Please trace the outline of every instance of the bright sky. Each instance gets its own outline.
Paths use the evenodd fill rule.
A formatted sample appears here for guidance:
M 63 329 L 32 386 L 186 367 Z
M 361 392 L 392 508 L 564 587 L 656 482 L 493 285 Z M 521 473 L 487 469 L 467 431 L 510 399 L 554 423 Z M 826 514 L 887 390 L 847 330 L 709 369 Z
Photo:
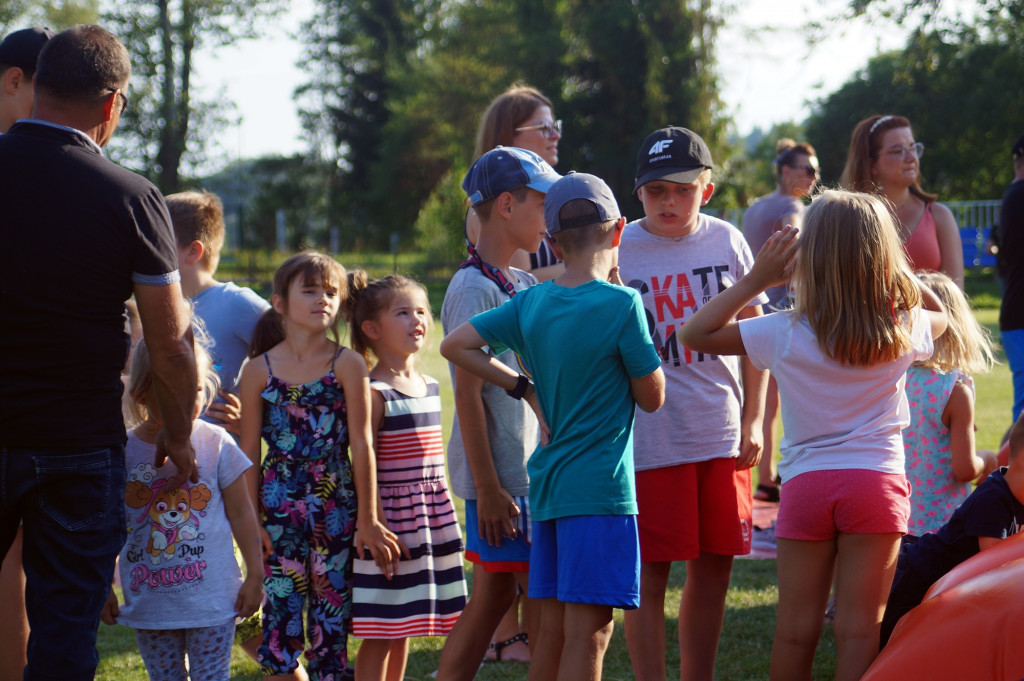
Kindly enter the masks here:
M 768 129 L 773 123 L 804 119 L 809 112 L 809 103 L 838 88 L 874 54 L 903 46 L 908 32 L 888 21 L 876 28 L 862 21 L 831 30 L 827 39 L 812 50 L 808 47 L 800 27 L 809 20 L 819 20 L 836 15 L 845 4 L 845 0 L 733 0 L 737 8 L 718 34 L 717 55 L 723 99 L 733 118 L 737 132 L 744 135 L 756 128 Z M 219 141 L 230 159 L 300 152 L 306 148 L 292 95 L 295 87 L 305 80 L 297 65 L 302 49 L 296 38 L 302 21 L 312 15 L 312 0 L 293 0 L 287 14 L 261 39 L 201 55 L 197 61 L 198 72 L 193 82 L 207 83 L 206 94 L 216 94 L 223 86 L 228 97 L 237 104 L 242 123 L 226 130 Z M 964 0 L 954 0 L 951 4 L 963 4 Z

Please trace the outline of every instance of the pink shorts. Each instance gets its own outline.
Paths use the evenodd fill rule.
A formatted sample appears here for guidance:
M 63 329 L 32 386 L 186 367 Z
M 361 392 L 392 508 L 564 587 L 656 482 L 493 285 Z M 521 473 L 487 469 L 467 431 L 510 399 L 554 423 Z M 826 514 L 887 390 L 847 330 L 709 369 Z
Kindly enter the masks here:
M 636 472 L 639 538 L 642 562 L 668 562 L 697 559 L 702 552 L 721 555 L 747 555 L 750 551 L 752 520 L 751 473 L 749 469 L 737 471 L 735 458 L 721 458 Z
M 860 469 L 843 469 L 806 472 L 785 481 L 775 529 L 776 537 L 785 539 L 823 541 L 834 538 L 838 533 L 851 534 L 896 533 L 906 534 L 910 512 L 910 487 L 904 474 L 892 474 Z

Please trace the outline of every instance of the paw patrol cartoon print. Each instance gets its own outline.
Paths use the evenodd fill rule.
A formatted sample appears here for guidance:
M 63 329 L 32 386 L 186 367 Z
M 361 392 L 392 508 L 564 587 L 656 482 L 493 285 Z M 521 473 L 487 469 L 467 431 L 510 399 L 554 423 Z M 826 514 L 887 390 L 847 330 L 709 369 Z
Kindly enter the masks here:
M 157 565 L 164 559 L 173 559 L 179 546 L 188 541 L 197 539 L 199 535 L 200 519 L 211 497 L 211 492 L 205 484 L 190 485 L 186 484 L 176 489 L 167 489 L 167 479 L 155 479 L 149 484 L 133 474 L 126 485 L 125 502 L 130 508 L 142 509 L 142 513 L 133 519 L 136 527 L 143 527 L 148 520 L 149 539 L 145 549 L 152 564 Z

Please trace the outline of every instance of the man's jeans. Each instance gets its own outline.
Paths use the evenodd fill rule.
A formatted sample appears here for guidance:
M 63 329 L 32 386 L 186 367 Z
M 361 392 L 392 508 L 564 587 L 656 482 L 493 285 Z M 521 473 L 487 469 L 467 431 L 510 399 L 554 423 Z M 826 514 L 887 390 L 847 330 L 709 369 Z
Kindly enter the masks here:
M 84 681 L 93 679 L 99 658 L 95 646 L 99 617 L 112 583 L 115 560 L 126 538 L 123 504 L 125 481 L 124 448 L 121 444 L 105 449 L 67 450 L 0 449 L 0 552 L 7 553 L 20 521 L 23 525 L 23 560 L 26 577 L 26 609 L 31 628 L 25 681 L 49 680 Z

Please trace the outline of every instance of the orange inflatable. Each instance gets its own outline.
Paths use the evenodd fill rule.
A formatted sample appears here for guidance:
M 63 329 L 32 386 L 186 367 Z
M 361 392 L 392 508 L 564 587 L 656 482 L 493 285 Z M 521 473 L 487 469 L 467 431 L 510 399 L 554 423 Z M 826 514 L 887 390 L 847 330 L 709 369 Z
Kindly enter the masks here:
M 961 681 L 965 680 L 1021 681 L 1024 676 L 1024 533 L 1020 533 L 964 562 L 933 585 L 923 603 L 901 619 L 888 644 L 860 681 Z

